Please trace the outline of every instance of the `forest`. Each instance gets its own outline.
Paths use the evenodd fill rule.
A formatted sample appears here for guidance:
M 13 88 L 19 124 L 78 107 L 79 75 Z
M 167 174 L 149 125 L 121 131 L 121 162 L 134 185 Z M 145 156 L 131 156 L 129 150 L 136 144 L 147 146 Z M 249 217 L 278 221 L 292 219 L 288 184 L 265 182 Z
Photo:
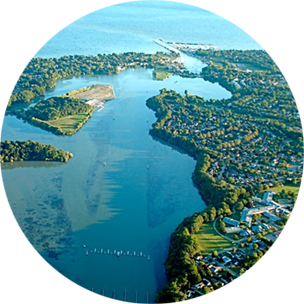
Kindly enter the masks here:
M 89 113 L 93 108 L 89 105 L 82 101 L 78 99 L 69 97 L 53 97 L 46 100 L 44 100 L 38 103 L 33 107 L 31 107 L 24 113 L 23 118 L 29 120 L 32 118 L 37 118 L 46 121 L 55 120 L 59 118 L 77 114 L 82 113 Z
M 64 162 L 68 162 L 69 159 L 73 157 L 73 154 L 65 151 L 61 149 L 57 150 L 54 146 L 50 145 L 46 145 L 38 142 L 32 141 L 11 141 L 7 140 L 5 141 L 1 141 L 1 147 L 0 151 L 1 159 L 1 163 L 7 162 L 26 161 L 47 161 Z

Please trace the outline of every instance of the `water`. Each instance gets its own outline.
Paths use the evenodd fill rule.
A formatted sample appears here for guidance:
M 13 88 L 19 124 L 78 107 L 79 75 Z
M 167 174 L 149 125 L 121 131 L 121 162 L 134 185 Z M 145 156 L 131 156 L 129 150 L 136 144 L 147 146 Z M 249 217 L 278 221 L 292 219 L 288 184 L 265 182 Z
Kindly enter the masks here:
M 56 89 L 47 93 L 46 98 L 96 83 L 111 84 L 114 88 L 117 98 L 107 103 L 105 108 L 99 112 L 95 111 L 91 119 L 81 130 L 71 137 L 60 137 L 30 125 L 10 116 L 5 117 L 3 128 L 2 139 L 34 140 L 68 150 L 75 155 L 67 164 L 31 162 L 26 163 L 4 164 L 2 168 L 3 179 L 7 195 L 13 211 L 23 231 L 34 246 L 50 264 L 70 279 L 90 290 L 112 297 L 115 289 L 115 298 L 135 302 L 135 291 L 139 302 L 146 302 L 147 292 L 151 302 L 156 293 L 166 282 L 163 265 L 168 248 L 169 236 L 184 217 L 204 209 L 205 206 L 192 182 L 191 177 L 196 162 L 187 155 L 153 139 L 148 132 L 155 119 L 154 112 L 146 107 L 145 102 L 149 97 L 155 95 L 164 87 L 183 93 L 187 88 L 190 92 L 210 98 L 228 98 L 231 94 L 216 84 L 212 84 L 199 79 L 184 79 L 178 76 L 171 77 L 163 82 L 152 80 L 152 70 L 137 69 L 121 71 L 120 75 L 84 77 L 58 81 Z M 101 254 L 100 250 L 123 251 L 119 258 L 113 254 Z M 87 249 L 90 255 L 85 255 Z
M 93 0 L 88 1 L 74 0 L 47 0 L 43 1 L 33 0 L 29 1 L 15 0 L 8 1 L 0 0 L 0 10 L 1 14 L 0 23 L 0 58 L 29 57 L 54 57 L 73 54 L 91 54 L 133 51 L 154 52 L 162 49 L 152 41 L 161 38 L 171 41 L 192 42 L 214 44 L 223 49 L 259 49 L 295 46 L 303 43 L 304 17 L 303 19 L 304 4 L 303 0 L 251 0 L 247 1 L 235 0 L 227 1 L 221 0 L 203 1 L 191 0 L 187 1 L 165 0 L 146 1 L 132 0 L 126 2 L 122 0 L 101 1 Z
M 206 208 L 190 178 L 196 162 L 185 154 L 152 138 L 148 133 L 155 118 L 154 113 L 146 107 L 145 101 L 165 87 L 183 94 L 186 89 L 191 93 L 210 98 L 228 98 L 231 94 L 216 84 L 212 84 L 199 79 L 184 79 L 175 75 L 162 82 L 152 80 L 152 71 L 143 69 L 121 71 L 120 75 L 80 77 L 58 81 L 55 89 L 47 92 L 45 99 L 97 83 L 113 85 L 117 99 L 108 102 L 102 112 L 95 111 L 92 117 L 79 132 L 70 137 L 57 136 L 9 116 L 5 117 L 1 140 L 34 140 L 72 152 L 75 156 L 67 164 L 34 162 L 7 164 L 2 165 L 2 174 L 7 195 L 16 219 L 29 240 L 47 261 L 68 278 L 82 286 L 100 294 L 122 300 L 144 302 L 153 301 L 157 291 L 166 284 L 163 264 L 167 253 L 170 235 L 183 218 Z M 155 52 L 163 49 L 152 41 L 161 38 L 169 41 L 211 43 L 223 48 L 260 48 L 254 41 L 237 28 L 219 17 L 203 10 L 170 2 L 132 2 L 98 11 L 81 19 L 62 31 L 48 42 L 36 55 L 44 57 L 53 57 L 72 54 L 92 54 L 131 51 Z M 197 72 L 201 70 L 203 63 L 183 55 L 185 64 L 190 71 Z M 116 256 L 119 250 L 120 257 Z

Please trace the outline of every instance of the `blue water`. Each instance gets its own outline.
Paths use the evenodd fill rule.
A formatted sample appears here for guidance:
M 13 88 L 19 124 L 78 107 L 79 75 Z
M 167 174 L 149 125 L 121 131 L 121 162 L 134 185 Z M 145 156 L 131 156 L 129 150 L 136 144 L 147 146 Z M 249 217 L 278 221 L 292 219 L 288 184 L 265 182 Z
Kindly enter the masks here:
M 172 76 L 164 81 L 153 81 L 151 69 L 127 69 L 116 75 L 89 76 L 58 80 L 55 90 L 48 91 L 45 97 L 57 96 L 69 91 L 97 83 L 113 85 L 117 99 L 109 101 L 102 111 L 95 111 L 92 117 L 79 132 L 69 137 L 58 136 L 24 122 L 12 116 L 5 116 L 1 140 L 33 140 L 72 152 L 75 156 L 66 164 L 31 162 L 2 164 L 2 174 L 6 193 L 14 214 L 21 228 L 31 243 L 53 267 L 77 284 L 111 298 L 115 289 L 115 298 L 133 302 L 137 294 L 137 302 L 146 303 L 148 293 L 149 301 L 154 299 L 156 292 L 166 284 L 166 280 L 163 266 L 169 245 L 169 237 L 183 218 L 204 209 L 205 205 L 190 179 L 195 166 L 195 160 L 184 154 L 152 138 L 148 133 L 156 119 L 153 111 L 147 108 L 145 103 L 148 98 L 157 94 L 161 88 L 173 89 L 182 94 L 185 90 L 209 98 L 230 98 L 230 93 L 218 85 L 207 82 L 200 78 L 191 79 Z M 110 251 L 119 250 L 124 253 L 119 259 L 113 254 L 100 254 L 101 249 Z M 49 255 L 49 250 L 56 252 L 57 256 Z M 84 255 L 89 249 L 89 256 Z
M 191 177 L 196 160 L 152 138 L 149 133 L 152 124 L 156 119 L 154 113 L 145 106 L 146 99 L 157 94 L 164 87 L 182 93 L 186 91 L 209 98 L 229 98 L 231 94 L 217 84 L 212 84 L 200 79 L 190 79 L 173 76 L 162 82 L 152 80 L 152 71 L 143 69 L 129 69 L 117 75 L 80 77 L 58 81 L 55 89 L 47 92 L 45 98 L 58 95 L 96 83 L 113 85 L 117 99 L 108 102 L 102 112 L 95 111 L 92 117 L 79 132 L 70 137 L 57 136 L 9 116 L 5 117 L 1 139 L 20 140 L 34 140 L 70 151 L 75 157 L 66 164 L 20 163 L 2 165 L 2 173 L 7 196 L 18 223 L 32 244 L 54 268 L 73 281 L 86 288 L 109 297 L 115 292 L 115 298 L 132 302 L 147 302 L 147 293 L 150 303 L 154 299 L 156 292 L 167 283 L 163 265 L 168 249 L 170 235 L 183 218 L 206 208 L 192 182 Z M 170 41 L 212 44 L 224 49 L 261 49 L 259 45 L 238 28 L 222 18 L 204 10 L 186 5 L 169 2 L 152 2 L 148 1 L 121 4 L 101 10 L 86 16 L 64 29 L 49 41 L 35 56 L 56 57 L 74 54 L 95 55 L 101 53 L 119 53 L 128 51 L 147 52 L 165 51 L 152 40 L 161 38 Z M 190 70 L 199 71 L 203 65 L 195 59 L 185 58 L 185 63 Z M 118 258 L 113 254 L 100 254 L 101 249 L 120 250 L 125 254 Z M 49 255 L 45 248 L 49 248 L 60 255 Z M 128 251 L 132 252 L 132 257 L 128 255 Z M 84 255 L 89 249 L 89 256 Z
M 51 57 L 74 54 L 93 54 L 132 51 L 154 52 L 162 49 L 153 43 L 153 39 L 162 38 L 169 41 L 196 42 L 210 44 L 214 44 L 223 49 L 261 49 L 294 46 L 304 43 L 303 31 L 304 27 L 304 2 L 300 0 L 251 0 L 247 1 L 235 0 L 206 0 L 202 1 L 194 0 L 183 1 L 169 0 L 164 1 L 160 0 L 150 1 L 135 0 L 125 1 L 121 0 L 107 1 L 92 0 L 88 1 L 76 0 L 47 0 L 43 1 L 35 0 L 28 1 L 18 0 L 0 0 L 0 58 L 29 57 Z

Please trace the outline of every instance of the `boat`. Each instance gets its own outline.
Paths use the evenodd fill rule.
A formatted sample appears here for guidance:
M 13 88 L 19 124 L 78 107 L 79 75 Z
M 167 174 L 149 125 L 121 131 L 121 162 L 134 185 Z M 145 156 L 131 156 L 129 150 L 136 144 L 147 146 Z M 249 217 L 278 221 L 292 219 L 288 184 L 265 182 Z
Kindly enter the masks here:
M 118 258 L 120 256 L 120 252 L 118 250 L 117 255 Z
M 88 249 L 86 252 L 86 256 L 88 256 L 89 252 L 88 254 Z
M 83 244 L 83 248 L 86 248 L 86 246 L 87 245 Z
M 149 169 L 149 165 L 147 165 L 147 169 Z
M 103 164 L 105 167 L 107 165 L 105 161 Z
M 115 120 L 115 116 L 113 116 L 113 120 Z
M 150 254 L 147 258 L 148 261 L 150 261 Z

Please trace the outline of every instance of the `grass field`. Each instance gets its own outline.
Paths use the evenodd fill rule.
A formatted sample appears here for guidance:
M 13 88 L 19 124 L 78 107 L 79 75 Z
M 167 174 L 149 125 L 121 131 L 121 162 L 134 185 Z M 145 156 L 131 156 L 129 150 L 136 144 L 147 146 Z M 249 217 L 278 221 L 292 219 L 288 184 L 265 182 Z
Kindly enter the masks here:
M 279 193 L 283 190 L 285 190 L 286 193 L 290 192 L 288 191 L 294 192 L 297 196 L 299 191 L 299 186 L 289 185 L 288 186 L 276 187 L 270 188 L 269 191 L 273 191 Z
M 162 71 L 154 71 L 153 74 L 153 79 L 156 80 L 162 81 L 168 78 L 173 74 L 168 72 Z
M 65 132 L 67 132 L 72 131 L 76 129 L 78 124 L 86 119 L 88 114 L 84 113 L 80 114 L 78 114 L 57 119 L 58 120 L 49 121 L 47 122 L 54 126 L 58 128 L 60 128 Z
M 213 228 L 213 222 L 210 223 L 206 224 L 205 224 L 199 233 L 195 234 L 201 246 L 204 251 L 219 251 L 223 249 L 228 248 L 232 246 L 231 242 L 230 242 L 226 240 L 216 233 L 214 229 Z

